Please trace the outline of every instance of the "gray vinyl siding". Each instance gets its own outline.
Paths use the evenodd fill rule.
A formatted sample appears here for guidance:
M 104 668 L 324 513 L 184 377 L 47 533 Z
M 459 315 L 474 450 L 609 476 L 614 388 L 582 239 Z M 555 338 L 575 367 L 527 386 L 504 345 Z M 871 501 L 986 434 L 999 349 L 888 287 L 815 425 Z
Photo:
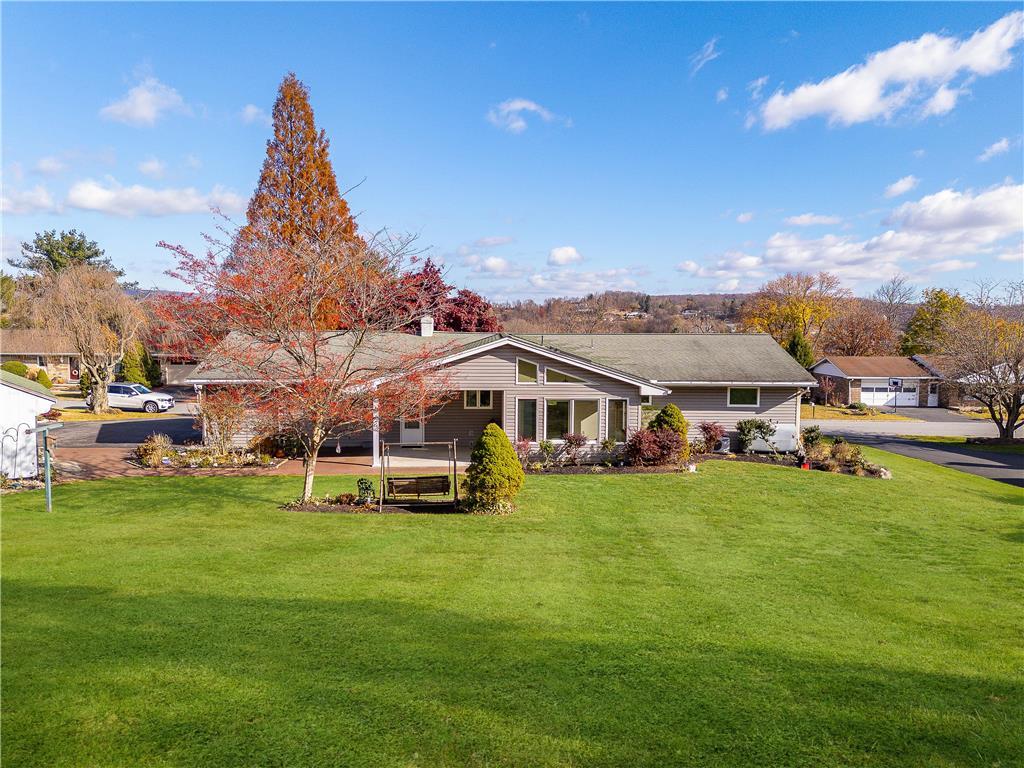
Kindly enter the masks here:
M 734 433 L 737 421 L 748 418 L 763 418 L 782 424 L 799 425 L 800 389 L 793 387 L 778 388 L 760 387 L 759 406 L 728 407 L 728 387 L 718 387 L 684 387 L 673 389 L 669 395 L 653 397 L 653 405 L 659 408 L 669 403 L 677 405 L 693 428 L 701 421 L 714 421 L 723 425 L 730 433 Z

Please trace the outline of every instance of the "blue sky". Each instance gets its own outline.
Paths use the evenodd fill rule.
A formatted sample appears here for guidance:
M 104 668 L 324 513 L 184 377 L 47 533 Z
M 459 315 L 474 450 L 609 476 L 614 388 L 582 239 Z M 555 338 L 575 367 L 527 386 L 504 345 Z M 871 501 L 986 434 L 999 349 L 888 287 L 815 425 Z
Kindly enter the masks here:
M 201 233 L 215 226 L 207 207 L 216 203 L 240 221 L 263 160 L 269 114 L 281 77 L 291 69 L 308 85 L 317 120 L 330 136 L 333 163 L 342 189 L 359 184 L 348 196 L 364 230 L 415 231 L 455 282 L 496 299 L 533 298 L 619 288 L 661 293 L 747 290 L 786 270 L 833 270 L 861 295 L 898 271 L 921 284 L 966 288 L 977 278 L 1019 278 L 1022 273 L 1023 15 L 1018 4 L 269 4 L 2 4 L 3 247 L 5 258 L 17 253 L 18 242 L 43 229 L 82 229 L 142 286 L 174 287 L 159 239 L 201 248 Z

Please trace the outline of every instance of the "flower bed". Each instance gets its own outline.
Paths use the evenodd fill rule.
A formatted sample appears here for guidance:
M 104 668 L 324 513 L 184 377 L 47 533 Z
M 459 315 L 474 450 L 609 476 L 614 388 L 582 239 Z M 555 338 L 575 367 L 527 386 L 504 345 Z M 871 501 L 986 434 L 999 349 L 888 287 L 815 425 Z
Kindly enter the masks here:
M 214 468 L 225 469 L 263 467 L 269 468 L 279 466 L 285 460 L 277 460 L 266 454 L 259 454 L 249 451 L 241 451 L 225 453 L 217 453 L 207 446 L 192 446 L 184 448 L 175 448 L 168 436 L 161 434 L 152 434 L 143 441 L 134 452 L 130 462 L 138 466 L 154 469 L 203 469 Z

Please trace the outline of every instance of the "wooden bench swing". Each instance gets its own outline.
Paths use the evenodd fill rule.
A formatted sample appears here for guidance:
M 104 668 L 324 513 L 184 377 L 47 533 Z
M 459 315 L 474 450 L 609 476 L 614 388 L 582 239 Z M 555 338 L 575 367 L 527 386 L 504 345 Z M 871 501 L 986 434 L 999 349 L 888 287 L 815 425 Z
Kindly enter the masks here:
M 389 505 L 408 507 L 456 507 L 459 500 L 459 493 L 457 471 L 457 439 L 449 442 L 389 443 L 381 441 L 380 446 L 381 468 L 379 502 L 379 508 Z M 441 475 L 392 476 L 392 448 L 424 448 L 430 446 L 445 446 L 447 450 L 447 466 L 446 473 Z M 438 497 L 441 496 L 452 498 L 424 500 L 424 497 Z

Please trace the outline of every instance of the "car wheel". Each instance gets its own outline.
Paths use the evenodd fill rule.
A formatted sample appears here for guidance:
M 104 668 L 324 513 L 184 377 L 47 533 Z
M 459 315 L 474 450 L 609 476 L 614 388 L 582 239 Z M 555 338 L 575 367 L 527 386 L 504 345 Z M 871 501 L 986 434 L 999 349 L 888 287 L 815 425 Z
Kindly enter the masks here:
M 152 401 L 147 401 L 144 405 L 144 411 L 148 413 L 158 413 L 159 407 L 156 402 Z

